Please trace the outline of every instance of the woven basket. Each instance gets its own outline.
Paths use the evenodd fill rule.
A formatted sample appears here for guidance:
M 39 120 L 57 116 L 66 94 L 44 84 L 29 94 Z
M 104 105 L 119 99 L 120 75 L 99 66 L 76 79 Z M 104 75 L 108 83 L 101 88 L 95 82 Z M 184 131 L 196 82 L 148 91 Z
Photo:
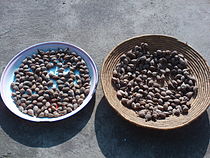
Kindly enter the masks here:
M 175 38 L 161 35 L 142 35 L 144 36 L 135 37 L 127 40 L 121 43 L 111 51 L 105 59 L 102 66 L 101 77 L 103 90 L 106 97 L 112 108 L 113 108 L 124 118 L 130 122 L 140 126 L 158 129 L 162 129 L 166 130 L 181 127 L 188 124 L 202 114 L 208 107 L 210 103 L 210 92 L 209 94 L 210 86 L 210 71 L 208 65 L 201 55 L 185 43 L 179 41 Z M 112 73 L 122 54 L 132 49 L 135 45 L 139 45 L 142 41 L 148 43 L 150 51 L 154 51 L 158 49 L 165 50 L 172 50 L 170 51 L 176 50 L 180 53 L 182 53 L 187 60 L 188 58 L 188 66 L 191 72 L 195 77 L 197 81 L 198 90 L 197 94 L 194 98 L 190 100 L 191 104 L 192 104 L 188 114 L 186 115 L 181 115 L 178 117 L 174 116 L 170 116 L 163 120 L 157 120 L 156 122 L 150 121 L 146 122 L 145 119 L 138 117 L 134 111 L 123 106 L 116 96 L 116 92 L 111 83 Z

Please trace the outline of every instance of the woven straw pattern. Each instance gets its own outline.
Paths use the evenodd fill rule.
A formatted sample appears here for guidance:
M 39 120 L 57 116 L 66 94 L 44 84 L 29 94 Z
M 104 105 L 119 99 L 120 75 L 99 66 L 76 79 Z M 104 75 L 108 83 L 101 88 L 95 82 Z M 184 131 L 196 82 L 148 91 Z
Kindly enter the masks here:
M 202 114 L 208 107 L 210 103 L 210 92 L 209 94 L 210 86 L 210 71 L 208 65 L 201 55 L 189 46 L 184 43 L 179 41 L 175 38 L 161 35 L 146 35 L 144 36 L 134 37 L 123 42 L 113 49 L 108 55 L 104 61 L 102 68 L 101 74 L 102 86 L 106 97 L 112 108 L 113 108 L 124 118 L 132 123 L 137 125 L 151 128 L 162 129 L 166 130 L 181 127 L 188 124 Z M 189 111 L 188 115 L 180 115 L 179 117 L 173 116 L 168 117 L 164 120 L 158 120 L 155 122 L 151 121 L 145 122 L 145 120 L 137 116 L 137 115 L 134 111 L 129 109 L 122 105 L 116 96 L 116 92 L 113 87 L 111 82 L 112 74 L 114 68 L 119 61 L 121 55 L 126 52 L 132 49 L 135 45 L 139 45 L 142 41 L 148 43 L 150 51 L 154 51 L 158 49 L 165 50 L 167 49 L 172 51 L 177 50 L 178 52 L 183 54 L 186 59 L 188 59 L 188 66 L 191 72 L 195 77 L 197 81 L 196 83 L 198 87 L 198 92 L 195 98 L 191 99 L 192 106 Z

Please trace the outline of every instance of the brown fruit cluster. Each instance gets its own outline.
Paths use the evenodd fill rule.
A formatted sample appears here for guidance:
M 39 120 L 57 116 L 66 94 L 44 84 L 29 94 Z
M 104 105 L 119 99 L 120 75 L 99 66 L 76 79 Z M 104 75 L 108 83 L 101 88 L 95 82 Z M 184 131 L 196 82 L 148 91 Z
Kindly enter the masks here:
M 195 95 L 197 91 L 197 87 L 195 86 L 196 80 L 191 74 L 187 66 L 187 59 L 184 58 L 184 56 L 176 51 L 164 50 L 149 51 L 148 43 L 141 43 L 140 46 L 137 46 L 128 52 L 122 55 L 119 62 L 113 72 L 112 82 L 117 92 L 117 96 L 123 105 L 133 110 L 137 113 L 139 117 L 143 118 L 147 121 L 152 120 L 154 121 L 168 117 L 171 115 L 179 116 L 181 114 L 186 115 L 191 106 L 188 101 Z
M 80 106 L 85 98 L 89 94 L 90 86 L 90 79 L 88 67 L 83 59 L 75 53 L 70 51 L 69 49 L 59 49 L 45 52 L 38 49 L 38 53 L 24 59 L 18 70 L 15 71 L 15 77 L 14 81 L 11 85 L 12 93 L 12 97 L 15 103 L 21 112 L 36 117 L 58 117 L 66 114 L 74 110 Z

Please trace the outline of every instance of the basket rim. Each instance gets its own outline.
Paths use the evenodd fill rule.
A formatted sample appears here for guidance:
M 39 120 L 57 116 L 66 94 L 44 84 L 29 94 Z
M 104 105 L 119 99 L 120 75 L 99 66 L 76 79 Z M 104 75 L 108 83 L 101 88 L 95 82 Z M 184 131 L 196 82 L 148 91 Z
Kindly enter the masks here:
M 118 114 L 124 119 L 135 125 L 139 127 L 145 127 L 150 129 L 163 130 L 171 130 L 183 127 L 184 126 L 188 125 L 198 118 L 207 110 L 210 105 L 209 105 L 195 118 L 185 122 L 181 124 L 176 126 L 166 127 L 158 127 L 152 126 L 145 124 L 137 124 L 136 122 L 132 121 L 129 119 L 123 116 L 111 103 L 107 98 L 106 93 L 104 89 L 105 89 L 105 85 L 103 83 L 103 74 L 105 63 L 112 52 L 116 49 L 121 45 L 131 40 L 139 38 L 148 37 L 159 37 L 170 38 L 175 41 L 179 42 L 187 46 L 198 54 L 203 60 L 208 67 L 209 69 L 207 70 L 209 75 L 210 73 L 210 67 L 207 62 L 201 55 L 198 51 L 197 51 L 189 44 L 187 42 L 185 43 L 177 39 L 176 37 L 168 35 L 160 34 L 142 34 L 144 35 L 139 35 L 131 37 L 119 43 L 113 48 L 109 52 L 104 59 L 102 65 L 101 71 L 100 73 L 102 89 L 104 93 L 104 95 L 107 100 L 109 104 L 117 113 Z M 210 75 L 208 80 L 209 82 L 210 84 Z

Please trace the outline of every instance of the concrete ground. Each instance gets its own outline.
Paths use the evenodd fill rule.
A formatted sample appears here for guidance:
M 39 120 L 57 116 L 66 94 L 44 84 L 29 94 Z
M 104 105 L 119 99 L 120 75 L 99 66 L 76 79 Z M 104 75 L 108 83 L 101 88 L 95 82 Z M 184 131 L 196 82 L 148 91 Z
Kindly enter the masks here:
M 210 65 L 210 0 L 175 0 L 171 1 L 165 0 L 102 0 L 37 0 L 0 0 L 0 66 L 1 72 L 11 58 L 23 49 L 31 45 L 39 42 L 56 40 L 70 42 L 86 50 L 94 59 L 100 71 L 102 63 L 104 58 L 113 47 L 120 42 L 133 36 L 145 34 L 165 34 L 174 36 L 183 41 L 191 45 L 195 50 L 199 51 Z M 210 135 L 210 126 L 209 122 L 210 114 L 210 108 L 198 119 L 189 125 L 180 129 L 169 131 L 159 131 L 140 128 L 130 124 L 121 118 L 109 107 L 99 83 L 96 95 L 87 107 L 74 117 L 65 120 L 60 122 L 40 124 L 32 123 L 21 119 L 15 116 L 0 101 L 0 158 L 39 158 L 43 157 L 50 158 L 100 158 L 102 157 L 113 158 L 210 158 L 210 147 L 209 143 Z

